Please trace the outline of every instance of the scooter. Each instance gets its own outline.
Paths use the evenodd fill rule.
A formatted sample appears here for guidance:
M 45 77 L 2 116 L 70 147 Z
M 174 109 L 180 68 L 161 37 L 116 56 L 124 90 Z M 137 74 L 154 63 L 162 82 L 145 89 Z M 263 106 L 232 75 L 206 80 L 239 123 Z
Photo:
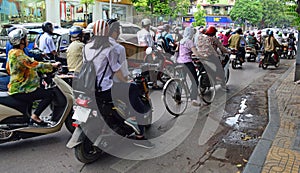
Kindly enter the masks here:
M 152 68 L 148 66 L 144 66 L 144 70 L 143 68 L 144 74 L 142 74 L 148 78 L 148 81 L 152 82 L 150 79 L 149 71 L 152 70 L 156 71 L 157 75 L 157 79 L 164 84 L 171 78 L 171 76 L 174 72 L 174 67 L 175 67 L 174 63 L 171 59 L 172 56 L 164 52 L 164 51 L 161 47 L 157 46 L 152 47 L 148 47 L 146 50 L 146 54 L 144 58 L 144 62 L 149 64 L 157 64 L 156 68 Z M 156 66 L 151 66 L 154 67 Z
M 98 107 L 94 97 L 83 92 L 74 90 L 75 95 L 77 95 L 74 107 L 75 111 L 73 117 L 75 121 L 73 124 L 76 128 L 71 138 L 67 144 L 67 148 L 74 148 L 75 152 L 75 156 L 81 163 L 90 163 L 95 161 L 103 155 L 104 152 L 109 153 L 113 150 L 117 150 L 116 143 L 122 143 L 123 139 L 127 139 L 134 134 L 134 129 L 124 123 L 124 120 L 130 117 L 126 103 L 118 99 L 114 100 L 113 103 L 104 103 L 99 107 Z M 141 70 L 136 70 L 138 71 L 133 78 L 136 83 L 143 91 L 142 99 L 149 107 L 149 111 L 144 116 L 146 129 L 150 127 L 152 119 L 152 107 L 150 98 L 148 94 L 147 79 L 141 75 Z M 134 69 L 133 74 L 136 72 Z
M 47 126 L 42 127 L 34 124 L 29 123 L 32 110 L 32 103 L 23 102 L 15 99 L 7 94 L 7 92 L 0 92 L 0 110 L 1 108 L 0 117 L 0 143 L 2 143 L 19 140 L 52 133 L 60 131 L 64 123 L 66 127 L 71 133 L 76 129 L 72 125 L 72 115 L 73 99 L 72 88 L 68 84 L 58 77 L 52 72 L 43 77 L 43 87 L 46 85 L 48 89 L 54 90 L 55 97 L 50 107 L 52 109 L 51 118 Z
M 233 69 L 242 68 L 242 61 L 241 61 L 239 56 L 238 55 L 238 51 L 235 49 L 231 49 L 230 59 L 232 66 Z
M 246 49 L 246 55 L 245 55 L 247 59 L 248 62 L 255 62 L 257 56 L 257 52 L 255 48 L 254 48 L 247 46 Z
M 290 45 L 288 46 L 287 59 L 294 59 L 294 58 L 296 54 L 294 49 L 292 45 Z
M 276 68 L 279 67 L 280 62 L 280 58 L 278 56 L 278 62 L 275 62 L 274 56 L 274 52 L 272 51 L 265 51 L 264 54 L 264 56 L 262 60 L 262 67 L 263 69 L 267 69 L 268 66 L 272 65 L 276 67 Z
M 281 58 L 286 59 L 288 54 L 288 44 L 289 43 L 286 42 L 282 43 L 282 47 Z

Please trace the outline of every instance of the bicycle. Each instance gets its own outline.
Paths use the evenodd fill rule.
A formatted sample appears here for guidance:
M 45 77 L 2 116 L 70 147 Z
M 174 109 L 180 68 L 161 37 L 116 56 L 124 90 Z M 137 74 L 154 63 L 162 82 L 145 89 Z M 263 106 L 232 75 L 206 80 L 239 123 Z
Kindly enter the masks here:
M 190 98 L 191 89 L 187 83 L 192 81 L 187 81 L 186 74 L 184 70 L 185 66 L 184 64 L 177 64 L 175 67 L 173 77 L 167 81 L 163 88 L 163 93 L 162 98 L 166 108 L 168 112 L 176 117 L 184 113 L 187 108 L 188 102 Z M 216 89 L 214 80 L 210 80 L 211 76 L 206 72 L 202 63 L 197 59 L 193 58 L 194 63 L 197 73 L 197 79 L 199 80 L 199 84 L 198 89 L 202 99 L 205 103 L 210 104 L 212 103 L 216 94 Z

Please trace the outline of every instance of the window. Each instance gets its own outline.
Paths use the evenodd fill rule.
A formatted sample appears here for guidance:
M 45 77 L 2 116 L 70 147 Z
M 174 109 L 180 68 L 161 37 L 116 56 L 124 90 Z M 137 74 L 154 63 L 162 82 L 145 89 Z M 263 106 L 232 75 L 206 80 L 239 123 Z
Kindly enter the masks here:
M 218 6 L 213 6 L 212 9 L 213 14 L 219 14 L 220 12 L 220 7 Z

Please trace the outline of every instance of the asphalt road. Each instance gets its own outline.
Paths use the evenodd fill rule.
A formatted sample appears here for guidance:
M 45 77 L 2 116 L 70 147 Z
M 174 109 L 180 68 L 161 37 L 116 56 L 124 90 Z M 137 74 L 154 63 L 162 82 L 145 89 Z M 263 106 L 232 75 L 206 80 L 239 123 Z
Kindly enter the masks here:
M 143 160 L 120 159 L 117 157 L 106 154 L 99 160 L 91 164 L 84 164 L 76 160 L 73 150 L 65 147 L 71 135 L 65 128 L 56 133 L 24 140 L 3 144 L 0 145 L 0 154 L 1 158 L 0 167 L 2 173 L 13 173 L 42 172 L 47 173 L 58 172 L 69 173 L 73 172 L 94 173 L 125 173 L 142 172 L 146 173 L 159 172 L 193 172 L 199 164 L 199 158 L 204 155 L 210 144 L 206 142 L 215 136 L 219 131 L 219 122 L 222 117 L 222 113 L 225 101 L 235 94 L 236 94 L 256 79 L 273 70 L 265 70 L 259 69 L 257 63 L 245 63 L 243 69 L 233 70 L 230 67 L 230 77 L 228 85 L 229 91 L 227 94 L 222 93 L 219 100 L 210 106 L 198 108 L 189 106 L 185 114 L 180 117 L 175 118 L 166 111 L 162 103 L 160 91 L 151 92 L 151 96 L 154 107 L 154 123 L 147 133 L 151 137 L 161 138 L 154 141 L 156 148 L 149 150 L 137 148 L 135 154 L 127 154 L 133 157 L 140 154 L 142 158 L 150 158 L 149 154 L 155 158 Z M 226 165 L 222 168 L 225 173 L 227 168 Z M 175 126 L 178 126 L 177 131 L 171 128 Z M 165 135 L 168 131 L 172 132 Z M 286 62 L 283 59 L 282 63 Z M 173 139 L 179 139 L 174 141 Z

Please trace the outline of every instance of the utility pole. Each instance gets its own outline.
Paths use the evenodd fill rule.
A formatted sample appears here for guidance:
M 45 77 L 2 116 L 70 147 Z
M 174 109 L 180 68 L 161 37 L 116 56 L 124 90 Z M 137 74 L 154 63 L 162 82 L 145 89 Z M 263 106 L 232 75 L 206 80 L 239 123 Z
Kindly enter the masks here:
M 298 31 L 298 37 L 297 48 L 298 52 L 297 50 L 296 60 L 295 71 L 294 81 L 296 81 L 300 80 L 300 56 L 299 49 L 300 51 L 300 46 L 299 41 L 300 43 L 300 38 L 299 29 Z M 298 0 L 297 1 L 297 6 L 298 4 L 296 11 L 298 14 L 299 16 L 300 14 L 300 1 Z

